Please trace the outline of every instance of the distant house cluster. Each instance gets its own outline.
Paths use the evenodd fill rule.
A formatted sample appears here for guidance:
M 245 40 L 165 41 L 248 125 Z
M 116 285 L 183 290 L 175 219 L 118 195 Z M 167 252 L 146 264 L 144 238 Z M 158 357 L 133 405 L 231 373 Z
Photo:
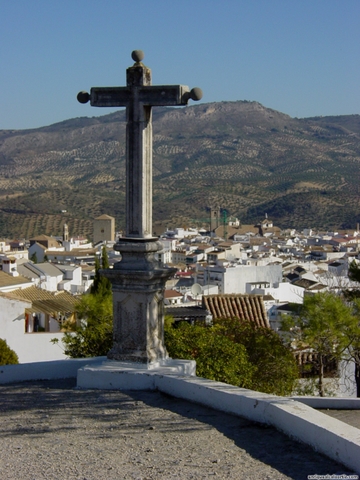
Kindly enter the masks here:
M 112 249 L 115 239 L 115 219 L 107 215 L 102 215 L 94 220 L 93 241 L 79 236 L 70 236 L 67 224 L 63 225 L 63 235 L 58 237 L 42 234 L 27 240 L 0 240 L 0 338 L 4 338 L 12 349 L 18 354 L 20 363 L 25 363 L 46 360 L 54 360 L 64 358 L 63 350 L 58 345 L 54 345 L 49 341 L 53 338 L 62 339 L 62 327 L 65 321 L 77 321 L 75 311 L 79 296 L 88 292 L 92 285 L 95 273 L 95 258 L 100 257 L 103 247 L 107 249 L 110 264 L 120 260 L 120 255 Z
M 158 237 L 163 249 L 158 254 L 158 260 L 164 264 L 177 268 L 176 274 L 167 282 L 164 298 L 166 313 L 172 316 L 176 322 L 211 324 L 214 318 L 231 317 L 253 322 L 254 325 L 279 331 L 282 315 L 290 313 L 293 304 L 302 304 L 305 295 L 312 295 L 317 292 L 357 288 L 348 278 L 349 263 L 359 261 L 360 232 L 358 228 L 352 231 L 320 232 L 307 228 L 300 232 L 290 228 L 282 231 L 267 216 L 256 225 L 242 225 L 238 218 L 228 217 L 225 223 L 219 209 L 212 209 L 208 228 L 169 228 Z M 110 267 L 122 258 L 113 248 L 116 238 L 114 218 L 104 214 L 94 219 L 93 240 L 71 235 L 65 223 L 62 237 L 49 236 L 42 234 L 28 240 L 0 240 L 0 334 L 18 354 L 22 363 L 63 358 L 63 353 L 59 345 L 52 345 L 51 338 L 63 338 L 62 326 L 65 321 L 76 321 L 76 306 L 79 296 L 89 291 L 93 281 L 95 260 L 104 246 L 108 252 Z
M 199 305 L 204 297 L 229 295 L 260 296 L 265 309 L 270 327 L 278 332 L 282 316 L 289 304 L 302 304 L 305 295 L 310 295 L 318 292 L 357 288 L 357 285 L 348 279 L 348 268 L 352 261 L 359 262 L 360 233 L 358 228 L 351 231 L 317 232 L 309 228 L 299 232 L 294 229 L 281 230 L 266 216 L 258 225 L 242 225 L 238 219 L 230 218 L 226 224 L 220 218 L 219 209 L 212 209 L 209 229 L 177 228 L 164 232 L 160 237 L 163 248 L 159 255 L 162 262 L 172 266 L 177 266 L 179 270 L 170 283 L 169 288 L 182 294 L 182 299 L 173 293 L 171 298 L 164 297 L 169 308 Z M 193 284 L 199 285 L 202 294 L 194 295 L 191 289 Z

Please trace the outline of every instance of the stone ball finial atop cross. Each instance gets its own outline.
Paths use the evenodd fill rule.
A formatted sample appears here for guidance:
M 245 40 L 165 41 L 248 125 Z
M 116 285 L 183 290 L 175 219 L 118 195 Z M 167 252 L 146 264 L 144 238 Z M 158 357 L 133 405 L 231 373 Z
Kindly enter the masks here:
M 143 60 L 144 56 L 144 52 L 141 50 L 133 50 L 131 54 L 132 59 L 137 63 L 141 62 Z

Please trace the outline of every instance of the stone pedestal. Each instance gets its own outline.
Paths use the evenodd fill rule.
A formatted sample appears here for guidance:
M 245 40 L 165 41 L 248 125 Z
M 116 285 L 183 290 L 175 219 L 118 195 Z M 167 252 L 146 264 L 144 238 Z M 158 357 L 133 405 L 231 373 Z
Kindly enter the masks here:
M 155 259 L 155 255 L 162 247 L 156 238 L 143 240 L 126 238 L 121 238 L 113 248 L 121 252 L 122 260 L 115 264 L 114 268 L 100 271 L 112 282 L 113 300 L 114 328 L 113 338 L 114 344 L 108 355 L 108 359 L 143 364 L 155 364 L 168 358 L 164 343 L 164 334 L 163 330 L 164 318 L 164 309 L 163 298 L 166 281 L 175 273 L 176 269 L 164 267 Z
M 96 364 L 90 364 L 85 366 L 78 370 L 77 377 L 77 388 L 135 390 L 156 390 L 156 380 L 159 376 L 163 377 L 168 376 L 180 378 L 186 376 L 196 376 L 196 362 L 193 360 L 179 360 L 170 358 L 147 365 L 139 363 L 107 360 Z

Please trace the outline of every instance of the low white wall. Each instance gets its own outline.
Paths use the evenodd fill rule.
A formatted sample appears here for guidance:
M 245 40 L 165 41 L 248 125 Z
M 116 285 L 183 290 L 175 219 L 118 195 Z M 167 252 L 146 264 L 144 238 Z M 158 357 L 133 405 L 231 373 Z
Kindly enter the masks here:
M 340 369 L 339 396 L 344 397 L 352 397 L 356 398 L 357 391 L 355 379 L 355 364 L 353 360 L 343 361 L 340 364 Z
M 104 357 L 94 357 L 92 358 L 69 359 L 54 361 L 48 361 L 15 365 L 0 366 L 0 384 L 4 384 L 34 380 L 47 380 L 67 378 L 76 378 L 78 370 L 83 366 L 101 362 L 107 359 Z
M 360 398 L 356 398 L 348 397 L 350 398 L 340 397 L 323 397 L 301 396 L 290 397 L 294 400 L 305 404 L 313 408 L 318 409 L 355 410 L 360 410 Z

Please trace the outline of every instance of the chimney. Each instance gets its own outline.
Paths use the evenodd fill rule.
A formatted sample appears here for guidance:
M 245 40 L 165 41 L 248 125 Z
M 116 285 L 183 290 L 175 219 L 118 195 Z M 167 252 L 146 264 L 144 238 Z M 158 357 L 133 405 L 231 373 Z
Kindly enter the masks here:
M 2 262 L 2 266 L 3 272 L 7 273 L 15 277 L 20 275 L 19 274 L 17 271 L 17 267 L 16 258 L 14 257 L 5 257 Z

